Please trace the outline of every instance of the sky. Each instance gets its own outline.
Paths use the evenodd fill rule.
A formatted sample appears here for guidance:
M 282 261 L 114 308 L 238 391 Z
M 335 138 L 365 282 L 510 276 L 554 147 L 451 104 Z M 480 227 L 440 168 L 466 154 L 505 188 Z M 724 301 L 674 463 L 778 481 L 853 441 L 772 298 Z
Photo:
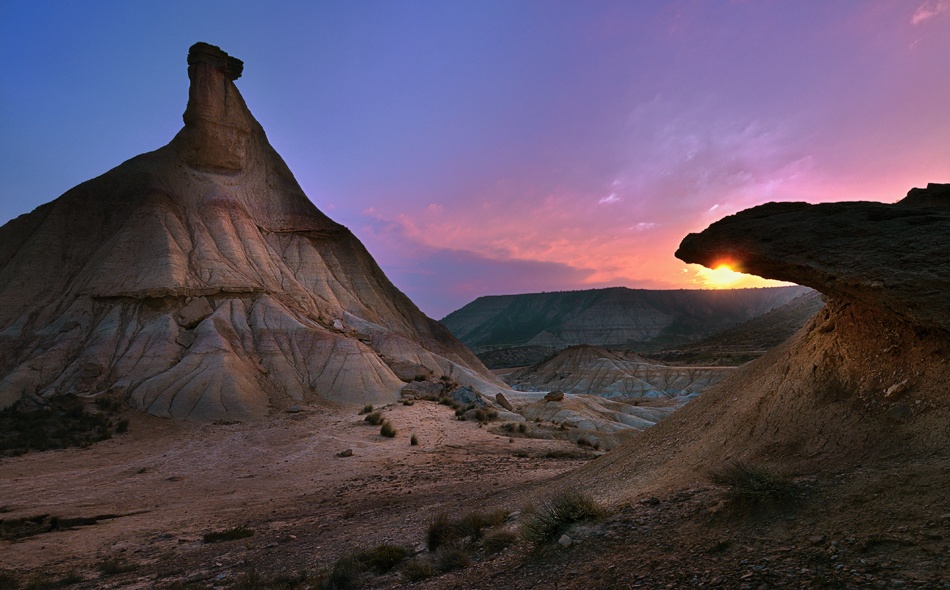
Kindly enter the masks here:
M 236 82 L 252 112 L 315 206 L 356 233 L 395 285 L 432 317 L 439 318 L 480 296 L 621 286 L 656 289 L 762 285 L 754 281 L 724 279 L 673 258 L 680 239 L 729 214 L 769 201 L 899 200 L 911 187 L 950 180 L 950 0 L 698 0 L 644 1 L 486 0 L 282 2 L 0 0 L 0 224 L 29 211 L 132 157 L 165 145 L 180 130 L 187 97 L 186 50 L 196 40 L 212 43 L 245 62 L 244 75 Z

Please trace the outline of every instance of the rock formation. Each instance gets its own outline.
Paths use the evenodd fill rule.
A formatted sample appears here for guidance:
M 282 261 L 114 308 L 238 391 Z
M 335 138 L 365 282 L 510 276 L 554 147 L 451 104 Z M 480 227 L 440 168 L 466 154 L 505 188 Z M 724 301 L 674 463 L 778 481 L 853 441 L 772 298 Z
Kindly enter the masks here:
M 586 486 L 619 497 L 686 485 L 713 467 L 736 458 L 800 473 L 873 466 L 881 462 L 941 461 L 950 465 L 950 393 L 946 385 L 950 380 L 950 192 L 945 184 L 911 191 L 907 199 L 895 204 L 856 202 L 810 205 L 802 203 L 769 203 L 723 219 L 701 233 L 687 236 L 676 255 L 684 260 L 713 266 L 727 260 L 742 270 L 775 279 L 797 281 L 824 293 L 827 305 L 792 339 L 741 369 L 660 424 L 574 476 Z
M 730 367 L 722 368 L 671 366 L 648 360 L 632 353 L 625 353 L 588 345 L 580 345 L 565 349 L 553 357 L 533 366 L 521 369 L 507 377 L 506 381 L 516 389 L 525 390 L 559 390 L 572 394 L 588 394 L 611 398 L 665 398 L 688 397 L 704 391 L 735 369 Z
M 463 342 L 478 353 L 493 349 L 526 346 L 543 346 L 560 350 L 572 345 L 633 346 L 639 351 L 657 350 L 699 340 L 744 322 L 785 304 L 809 290 L 801 287 L 779 287 L 764 289 L 711 290 L 641 290 L 614 288 L 566 292 L 482 297 L 443 318 L 443 323 Z
M 834 299 L 852 302 L 917 326 L 950 329 L 950 300 L 947 296 L 950 280 L 945 262 L 950 234 L 950 185 L 930 185 L 925 189 L 913 189 L 907 198 L 895 204 L 852 202 L 811 205 L 804 203 L 769 203 L 723 219 L 700 234 L 689 234 L 675 255 L 686 261 L 712 266 L 727 262 L 740 271 L 809 286 Z
M 390 283 L 362 245 L 347 229 L 326 217 L 310 202 L 246 106 L 234 82 L 243 72 L 243 63 L 211 45 L 198 42 L 188 53 L 188 73 L 191 83 L 184 127 L 168 146 L 136 157 L 0 228 L 0 407 L 7 407 L 22 397 L 73 393 L 90 396 L 107 393 L 127 399 L 132 406 L 162 416 L 193 419 L 261 417 L 271 408 L 318 400 L 352 403 L 392 401 L 408 380 L 418 375 L 450 378 L 483 389 L 502 384 L 440 324 L 426 317 Z

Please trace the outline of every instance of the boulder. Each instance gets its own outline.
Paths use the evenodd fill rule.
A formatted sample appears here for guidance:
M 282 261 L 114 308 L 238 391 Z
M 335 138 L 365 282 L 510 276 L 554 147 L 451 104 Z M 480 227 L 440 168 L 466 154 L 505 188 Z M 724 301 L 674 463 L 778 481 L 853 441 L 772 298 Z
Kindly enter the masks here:
M 496 394 L 495 399 L 497 404 L 509 412 L 513 412 L 514 408 L 510 402 L 503 393 L 500 392 Z
M 548 402 L 559 402 L 564 400 L 565 394 L 561 391 L 556 390 L 549 392 L 544 396 L 544 400 Z
M 483 397 L 473 388 L 470 386 L 464 386 L 455 389 L 448 394 L 450 399 L 464 406 L 473 405 L 480 407 L 485 407 L 487 404 Z
M 404 386 L 401 391 L 401 397 L 405 399 L 429 399 L 434 400 L 439 398 L 444 393 L 444 387 L 442 383 L 437 381 L 413 381 Z

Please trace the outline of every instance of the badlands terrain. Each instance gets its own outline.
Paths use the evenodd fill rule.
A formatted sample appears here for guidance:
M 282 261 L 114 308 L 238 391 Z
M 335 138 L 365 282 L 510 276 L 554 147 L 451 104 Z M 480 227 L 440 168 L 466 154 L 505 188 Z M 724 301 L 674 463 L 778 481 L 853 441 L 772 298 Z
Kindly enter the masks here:
M 668 349 L 755 341 L 763 329 L 748 321 L 793 303 L 798 311 L 778 317 L 812 317 L 790 339 L 734 370 L 711 386 L 680 408 L 645 393 L 658 365 L 637 355 L 582 347 L 565 350 L 571 363 L 592 362 L 590 375 L 639 374 L 615 399 L 587 393 L 521 392 L 509 388 L 443 326 L 429 319 L 395 289 L 355 237 L 314 208 L 254 120 L 235 85 L 244 64 L 215 47 L 199 43 L 188 52 L 190 91 L 183 130 L 164 148 L 137 157 L 0 228 L 0 396 L 5 454 L 0 460 L 0 588 L 835 588 L 950 588 L 950 240 L 950 186 L 932 184 L 893 204 L 859 202 L 830 204 L 772 203 L 738 213 L 684 239 L 677 257 L 712 267 L 727 259 L 743 271 L 799 284 L 747 315 L 676 342 L 698 307 L 659 309 L 615 329 L 605 322 L 595 332 Z M 84 425 L 100 442 L 73 438 L 78 447 L 22 452 L 53 437 L 53 425 Z M 580 344 L 536 321 L 527 322 L 539 331 L 512 336 L 506 345 L 551 345 Z M 531 376 L 567 389 L 591 387 L 557 368 Z M 763 293 L 740 292 L 720 296 L 750 302 Z M 472 334 L 491 324 L 470 314 Z M 823 294 L 824 306 L 809 298 L 808 287 Z M 617 429 L 616 424 L 639 421 L 642 427 Z

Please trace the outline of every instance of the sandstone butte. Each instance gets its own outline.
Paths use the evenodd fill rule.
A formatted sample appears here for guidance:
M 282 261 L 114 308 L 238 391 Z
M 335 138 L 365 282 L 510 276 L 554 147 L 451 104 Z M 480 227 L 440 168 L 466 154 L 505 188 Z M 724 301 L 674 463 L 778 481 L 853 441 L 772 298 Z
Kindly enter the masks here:
M 182 129 L 166 147 L 136 157 L 0 227 L 0 409 L 25 397 L 36 402 L 57 394 L 114 395 L 151 414 L 192 420 L 243 419 L 263 416 L 270 410 L 308 402 L 378 403 L 394 401 L 407 380 L 446 377 L 481 389 L 505 387 L 463 345 L 395 288 L 353 234 L 321 213 L 309 200 L 248 109 L 234 82 L 242 73 L 243 63 L 214 46 L 197 42 L 188 53 L 189 96 Z
M 820 204 L 768 203 L 722 219 L 700 233 L 684 237 L 676 257 L 713 267 L 726 261 L 742 271 L 812 287 L 824 294 L 826 305 L 800 332 L 778 347 L 740 369 L 666 420 L 565 479 L 614 499 L 685 487 L 723 462 L 738 460 L 769 465 L 794 473 L 825 472 L 889 462 L 936 462 L 938 474 L 950 463 L 950 362 L 950 185 L 931 184 L 925 189 L 913 189 L 898 203 L 851 202 Z

